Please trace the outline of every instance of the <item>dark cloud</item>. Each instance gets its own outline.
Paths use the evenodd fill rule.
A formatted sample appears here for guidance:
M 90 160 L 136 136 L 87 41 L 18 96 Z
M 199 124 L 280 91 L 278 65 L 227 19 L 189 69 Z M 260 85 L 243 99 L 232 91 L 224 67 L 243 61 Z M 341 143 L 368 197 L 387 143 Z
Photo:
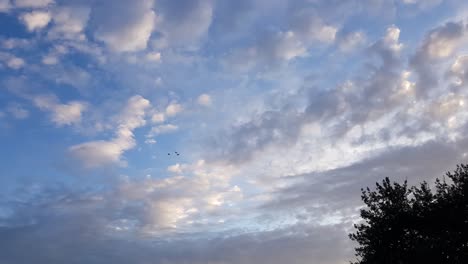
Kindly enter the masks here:
M 274 194 L 274 200 L 262 206 L 267 209 L 275 211 L 282 210 L 291 210 L 291 208 L 307 208 L 311 214 L 323 214 L 346 210 L 360 206 L 360 189 L 367 186 L 373 187 L 375 183 L 387 176 L 392 180 L 401 182 L 408 179 L 409 184 L 417 184 L 422 181 L 426 181 L 432 184 L 436 177 L 442 178 L 446 172 L 450 171 L 466 159 L 466 149 L 468 145 L 468 139 L 462 139 L 453 143 L 448 140 L 430 141 L 421 145 L 389 148 L 381 153 L 369 158 L 350 165 L 323 172 L 308 173 L 301 175 L 289 176 L 282 179 L 285 183 L 290 182 L 287 187 L 277 190 Z

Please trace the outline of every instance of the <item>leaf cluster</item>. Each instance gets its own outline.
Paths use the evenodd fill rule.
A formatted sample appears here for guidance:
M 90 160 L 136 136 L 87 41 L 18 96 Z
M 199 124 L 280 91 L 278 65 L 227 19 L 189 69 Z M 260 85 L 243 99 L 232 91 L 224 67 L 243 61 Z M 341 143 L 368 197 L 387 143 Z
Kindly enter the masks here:
M 436 179 L 434 191 L 429 186 L 426 181 L 415 187 L 408 187 L 407 183 L 392 183 L 389 178 L 385 178 L 381 183 L 376 183 L 375 191 L 368 188 L 362 190 L 362 199 L 366 207 L 360 211 L 362 222 L 355 225 L 356 232 L 349 235 L 350 239 L 358 243 L 356 250 L 356 256 L 358 260 L 353 264 L 420 263 L 448 263 L 452 264 L 463 263 L 468 263 L 468 165 L 459 165 L 454 172 L 448 172 L 446 176 L 450 183 L 446 183 L 445 176 L 442 180 Z

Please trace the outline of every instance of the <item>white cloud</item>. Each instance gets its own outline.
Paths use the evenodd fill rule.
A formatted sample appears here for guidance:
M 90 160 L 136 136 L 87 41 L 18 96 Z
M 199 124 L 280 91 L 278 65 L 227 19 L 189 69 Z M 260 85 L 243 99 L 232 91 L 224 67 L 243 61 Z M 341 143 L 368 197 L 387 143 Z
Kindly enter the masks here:
M 24 8 L 34 8 L 45 7 L 49 5 L 54 4 L 54 0 L 15 0 L 15 4 L 17 7 Z
M 136 144 L 134 137 L 133 130 L 146 124 L 144 117 L 145 116 L 145 112 L 150 106 L 150 102 L 146 99 L 138 95 L 137 95 L 130 98 L 122 112 L 116 117 L 116 123 L 117 127 L 115 133 L 115 137 L 108 141 L 101 140 L 84 143 L 70 147 L 69 149 L 70 155 L 80 161 L 84 168 L 88 169 L 97 168 L 110 165 L 116 165 L 123 166 L 126 164 L 121 157 L 125 151 L 135 148 Z
M 316 31 L 314 35 L 317 40 L 321 42 L 327 43 L 331 43 L 334 42 L 338 29 L 335 27 L 327 25 L 322 25 L 316 29 Z
M 161 53 L 157 52 L 149 52 L 151 53 L 147 53 L 145 57 L 148 61 L 155 62 L 160 62 L 161 60 Z
M 84 31 L 88 22 L 91 9 L 88 7 L 62 7 L 55 10 L 52 16 L 53 21 L 54 25 L 48 35 L 55 37 L 60 37 L 68 39 L 72 39 L 83 40 L 85 39 Z
M 457 48 L 463 43 L 467 41 L 466 33 L 466 29 L 463 23 L 447 23 L 431 31 L 426 37 L 417 55 L 422 57 L 421 60 L 425 60 L 444 59 L 449 57 L 453 55 Z
M 434 38 L 433 40 L 428 43 L 427 49 L 427 53 L 431 59 L 441 59 L 449 57 L 453 55 L 454 51 L 458 46 L 460 42 L 457 40 L 452 39 L 450 40 L 442 38 Z
M 110 141 L 94 141 L 85 143 L 73 146 L 69 148 L 69 150 L 74 158 L 75 158 L 82 162 L 83 166 L 87 169 L 99 167 L 112 164 L 125 165 L 125 163 L 120 160 L 120 158 L 124 151 L 127 150 L 128 146 L 122 146 L 116 142 Z
M 465 103 L 466 99 L 465 96 L 453 94 L 449 94 L 435 100 L 426 106 L 427 108 L 427 113 L 431 116 L 433 121 L 439 121 L 445 123 L 449 121 L 451 117 L 453 117 L 459 112 L 466 109 Z
M 275 40 L 276 44 L 273 51 L 275 57 L 284 60 L 288 61 L 297 57 L 302 57 L 307 54 L 307 50 L 303 43 L 297 37 L 295 33 L 291 31 L 285 32 L 279 32 Z M 261 48 L 263 47 L 258 47 Z
M 149 135 L 150 136 L 164 134 L 170 133 L 174 132 L 178 130 L 178 126 L 171 124 L 164 124 L 166 125 L 161 125 L 153 127 L 150 132 Z
M 178 174 L 181 174 L 183 172 L 183 168 L 184 166 L 178 163 L 173 165 L 172 165 L 167 168 L 167 171 Z
M 360 31 L 356 31 L 345 35 L 340 38 L 339 41 L 338 45 L 339 49 L 343 52 L 349 52 L 364 44 L 366 41 L 366 35 L 364 32 Z
M 451 77 L 453 78 L 453 82 L 455 86 L 462 87 L 466 85 L 468 81 L 468 56 L 464 55 L 465 56 L 461 56 L 457 57 L 455 61 L 451 66 L 447 74 Z
M 230 180 L 234 171 L 230 166 L 219 166 L 212 164 L 207 164 L 204 160 L 199 160 L 191 164 L 177 164 L 167 167 L 168 171 L 177 174 L 173 176 L 162 179 L 149 177 L 143 180 L 135 180 L 127 179 L 120 185 L 120 192 L 121 198 L 130 201 L 138 201 L 144 204 L 138 212 L 139 218 L 143 225 L 141 230 L 145 233 L 160 233 L 190 226 L 197 223 L 207 225 L 219 222 L 216 216 L 210 214 L 222 209 L 243 198 L 242 190 L 237 186 L 231 186 Z M 233 216 L 224 211 L 223 218 L 229 218 Z
M 153 114 L 151 119 L 153 123 L 161 123 L 165 121 L 165 117 L 164 113 L 157 113 Z
M 1 39 L 0 42 L 0 46 L 5 49 L 23 48 L 30 47 L 33 42 L 34 41 L 28 40 L 30 39 L 12 38 L 7 38 L 5 39 Z
M 0 62 L 7 64 L 5 65 L 12 69 L 17 70 L 21 68 L 25 65 L 25 61 L 21 58 L 15 56 L 15 55 L 8 53 L 4 52 L 0 52 Z
M 65 104 L 61 104 L 55 96 L 51 95 L 42 95 L 33 97 L 33 101 L 36 106 L 40 109 L 51 113 L 51 120 L 58 126 L 70 125 L 77 124 L 81 122 L 82 113 L 87 110 L 88 107 L 86 103 L 78 101 L 72 101 Z
M 73 124 L 78 123 L 81 121 L 82 112 L 83 112 L 87 109 L 87 105 L 81 102 L 69 102 L 71 103 L 63 104 L 59 104 L 54 106 L 53 111 L 53 115 L 52 119 L 56 124 L 61 125 L 69 125 Z
M 7 12 L 11 9 L 11 5 L 10 0 L 0 0 L 0 13 L 3 12 Z
M 316 14 L 317 10 L 304 9 L 296 13 L 293 17 L 292 25 L 291 30 L 296 33 L 298 37 L 305 43 L 312 44 L 317 42 L 326 44 L 330 44 L 335 41 L 338 28 L 332 25 L 326 23 L 321 19 L 319 14 Z
M 206 94 L 201 94 L 197 99 L 197 103 L 203 106 L 210 106 L 212 104 L 212 100 L 210 95 Z
M 49 54 L 49 55 L 44 56 L 42 59 L 42 63 L 46 65 L 54 65 L 58 63 L 58 58 L 56 56 L 52 55 Z
M 170 117 L 170 116 L 174 116 L 178 114 L 183 111 L 183 106 L 177 103 L 172 103 L 167 106 L 165 111 L 166 115 Z
M 7 61 L 7 66 L 10 68 L 17 70 L 23 67 L 25 64 L 24 60 L 20 58 L 13 56 Z
M 9 113 L 15 118 L 18 119 L 24 119 L 28 117 L 29 115 L 29 111 L 18 104 L 9 104 L 9 105 L 6 110 Z
M 452 57 L 468 40 L 466 32 L 467 32 L 465 24 L 462 22 L 448 22 L 433 29 L 426 35 L 420 47 L 415 54 L 410 60 L 410 65 L 413 69 L 412 70 L 416 73 L 418 78 L 417 89 L 420 96 L 425 94 L 432 88 L 438 85 L 439 81 L 439 77 L 443 71 L 440 67 L 442 62 L 446 61 Z
M 397 27 L 393 25 L 387 29 L 386 34 L 383 40 L 383 44 L 385 44 L 388 48 L 397 53 L 403 48 L 403 44 L 399 42 L 400 33 L 400 29 Z
M 156 144 L 157 142 L 155 139 L 149 138 L 145 140 L 145 143 L 148 144 L 153 145 L 151 144 Z
M 21 21 L 25 24 L 28 30 L 28 31 L 32 31 L 39 30 L 47 26 L 51 20 L 51 15 L 49 12 L 45 11 L 32 11 L 34 12 L 27 13 L 23 13 L 20 17 Z
M 113 51 L 122 52 L 131 52 L 146 49 L 148 41 L 154 28 L 156 15 L 152 8 L 153 2 L 149 0 L 125 1 L 120 0 L 118 1 L 113 1 L 107 5 L 103 5 L 101 12 L 97 13 L 100 17 L 98 19 L 99 25 L 94 35 L 96 39 L 102 41 L 110 47 Z
M 299 15 L 294 20 L 290 29 L 285 31 L 269 31 L 256 39 L 256 43 L 246 48 L 235 50 L 231 52 L 226 61 L 227 65 L 235 68 L 241 71 L 248 71 L 257 68 L 263 69 L 271 67 L 272 64 L 279 64 L 303 57 L 307 57 L 309 49 L 316 47 L 318 43 L 322 46 L 331 44 L 335 41 L 338 28 L 326 24 L 321 20 L 315 16 L 309 17 L 304 15 L 312 15 L 310 12 Z

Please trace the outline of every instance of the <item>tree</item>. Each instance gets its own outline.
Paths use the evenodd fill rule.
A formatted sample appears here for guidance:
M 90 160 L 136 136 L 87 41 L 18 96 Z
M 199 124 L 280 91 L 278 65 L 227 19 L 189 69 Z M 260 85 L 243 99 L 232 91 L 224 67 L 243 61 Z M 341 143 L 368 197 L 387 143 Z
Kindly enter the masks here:
M 450 182 L 436 179 L 434 192 L 425 181 L 417 187 L 408 187 L 406 180 L 403 184 L 391 183 L 389 178 L 385 178 L 381 183 L 376 183 L 376 190 L 371 190 L 370 188 L 362 189 L 362 199 L 366 207 L 360 211 L 362 222 L 354 225 L 356 232 L 349 235 L 350 239 L 358 243 L 358 247 L 355 250 L 358 261 L 353 264 L 377 264 L 396 263 L 400 264 L 413 263 L 435 263 L 439 264 L 448 263 L 453 264 L 468 263 L 468 165 L 459 165 L 454 172 L 445 173 Z

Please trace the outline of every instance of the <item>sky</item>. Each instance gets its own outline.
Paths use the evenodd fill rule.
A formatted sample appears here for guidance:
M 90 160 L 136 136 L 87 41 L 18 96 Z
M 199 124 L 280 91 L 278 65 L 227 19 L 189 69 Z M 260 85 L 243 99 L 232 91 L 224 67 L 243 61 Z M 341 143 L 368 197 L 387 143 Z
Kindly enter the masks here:
M 424 181 L 432 182 L 468 159 L 468 2 L 461 0 L 85 0 L 0 0 L 0 249 L 0 264 L 101 264 L 105 263 L 166 264 L 247 264 L 260 263 L 283 264 L 343 264 L 354 260 L 354 243 L 347 238 L 359 217 L 361 187 L 372 186 L 385 177 L 414 184 Z

